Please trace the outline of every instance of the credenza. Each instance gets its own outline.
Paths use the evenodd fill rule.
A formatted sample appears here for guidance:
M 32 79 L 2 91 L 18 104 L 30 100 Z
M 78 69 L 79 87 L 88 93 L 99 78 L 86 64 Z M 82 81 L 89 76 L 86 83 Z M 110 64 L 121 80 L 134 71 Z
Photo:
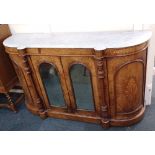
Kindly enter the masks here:
M 5 48 L 11 59 L 24 90 L 26 97 L 26 106 L 31 112 L 43 118 L 50 117 L 74 120 L 96 123 L 100 123 L 103 127 L 118 126 L 128 126 L 137 123 L 143 118 L 145 109 L 144 99 L 146 75 L 148 44 L 152 34 L 150 31 L 127 31 L 125 32 L 104 32 L 62 33 L 40 34 L 17 34 L 10 37 L 4 41 Z

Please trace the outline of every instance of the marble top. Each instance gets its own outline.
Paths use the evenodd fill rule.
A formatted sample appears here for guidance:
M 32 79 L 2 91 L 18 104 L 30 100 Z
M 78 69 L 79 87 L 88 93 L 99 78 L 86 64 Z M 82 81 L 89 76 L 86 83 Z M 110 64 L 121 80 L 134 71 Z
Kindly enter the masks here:
M 45 34 L 47 33 L 38 34 L 34 33 L 24 34 L 19 34 L 13 35 L 5 40 L 3 43 L 6 47 L 14 47 L 19 49 L 30 48 L 92 48 L 98 50 L 103 50 L 107 48 L 120 48 L 132 46 L 137 45 L 143 43 L 151 38 L 153 32 L 149 31 L 125 31 L 121 32 L 117 31 L 118 32 L 80 32 L 70 33 L 72 32 L 60 33 L 62 32 L 55 33 Z

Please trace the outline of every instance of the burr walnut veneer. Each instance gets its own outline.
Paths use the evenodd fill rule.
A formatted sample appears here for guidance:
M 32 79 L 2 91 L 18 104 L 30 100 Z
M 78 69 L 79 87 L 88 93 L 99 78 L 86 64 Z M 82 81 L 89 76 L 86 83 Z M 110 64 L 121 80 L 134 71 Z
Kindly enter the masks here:
M 16 34 L 4 41 L 5 48 L 10 57 L 11 58 L 26 95 L 26 106 L 31 112 L 43 118 L 51 117 L 75 120 L 88 122 L 99 123 L 104 127 L 115 126 L 126 126 L 131 125 L 141 120 L 145 112 L 144 98 L 146 74 L 148 42 L 151 36 L 151 32 L 145 31 L 138 31 L 134 32 L 105 32 L 83 33 L 64 33 L 42 34 Z

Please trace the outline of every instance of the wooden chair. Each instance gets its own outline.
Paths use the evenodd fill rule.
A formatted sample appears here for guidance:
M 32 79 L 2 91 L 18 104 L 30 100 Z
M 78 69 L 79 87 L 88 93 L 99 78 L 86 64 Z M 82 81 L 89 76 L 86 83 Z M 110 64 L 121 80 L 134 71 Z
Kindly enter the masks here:
M 8 103 L 0 103 L 0 108 L 8 108 L 13 111 L 17 113 L 16 106 L 24 97 L 24 95 L 20 86 L 20 89 L 19 87 L 17 88 L 21 90 L 21 94 L 19 98 L 14 102 L 13 101 L 10 95 L 10 91 L 14 88 L 15 88 L 15 86 L 19 85 L 19 82 L 16 74 L 11 61 L 9 58 L 9 57 L 5 52 L 5 50 L 3 44 L 4 39 L 5 39 L 11 35 L 11 33 L 8 26 L 9 25 L 4 24 L 0 25 L 0 93 L 6 94 L 5 95 L 8 101 Z M 18 92 L 14 90 L 13 90 L 12 92 Z

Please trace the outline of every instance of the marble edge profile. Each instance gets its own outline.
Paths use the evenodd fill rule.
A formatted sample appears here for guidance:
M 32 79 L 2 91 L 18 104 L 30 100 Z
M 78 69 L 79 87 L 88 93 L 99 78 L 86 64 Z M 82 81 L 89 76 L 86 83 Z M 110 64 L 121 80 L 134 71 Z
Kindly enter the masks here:
M 54 46 L 56 47 L 52 46 L 43 46 L 41 47 L 39 44 L 32 47 L 33 46 L 25 46 L 21 45 L 23 46 L 7 45 L 10 44 L 6 42 L 12 37 L 12 36 L 9 37 L 3 41 L 3 45 L 7 47 L 17 48 L 17 50 L 22 50 L 27 48 L 91 48 L 95 50 L 96 51 L 100 51 L 110 48 L 124 48 L 133 46 L 138 45 L 150 40 L 152 36 L 152 31 L 143 31 L 141 32 L 146 32 L 148 33 L 146 39 L 144 39 L 140 41 L 138 41 L 134 43 L 126 43 L 126 46 L 125 44 L 123 45 L 110 46 L 106 46 L 106 43 L 105 46 L 103 42 L 103 45 L 98 46 L 86 47 L 79 46 L 79 47 L 70 46 L 68 47 L 64 45 L 65 46 L 56 46 L 58 47 Z M 127 31 L 125 32 L 130 32 L 128 31 Z M 16 35 L 12 35 L 14 36 Z

